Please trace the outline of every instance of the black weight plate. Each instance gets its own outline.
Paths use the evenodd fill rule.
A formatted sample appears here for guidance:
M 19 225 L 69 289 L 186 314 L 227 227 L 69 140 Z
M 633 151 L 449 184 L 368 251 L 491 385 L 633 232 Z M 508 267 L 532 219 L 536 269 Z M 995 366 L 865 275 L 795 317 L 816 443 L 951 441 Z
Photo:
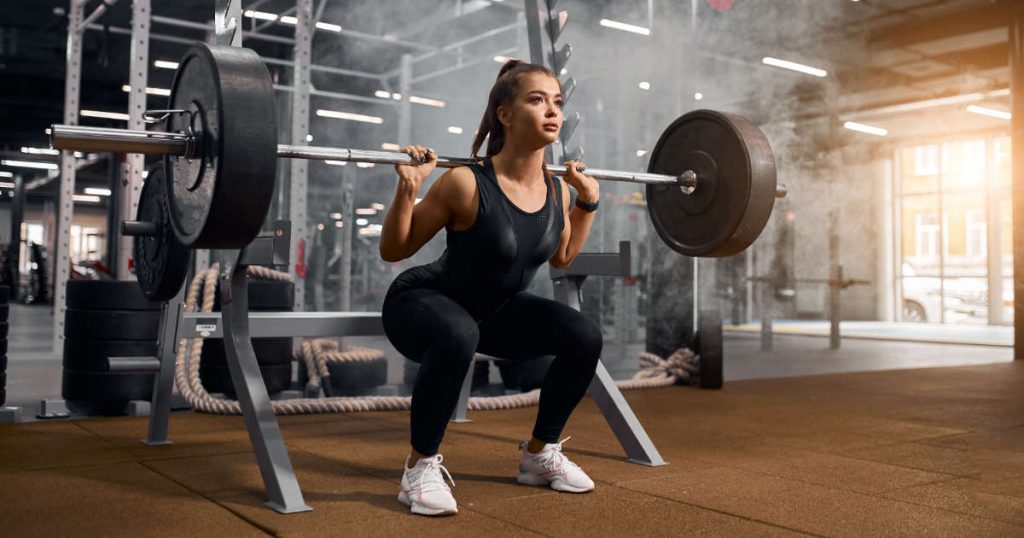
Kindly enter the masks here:
M 70 308 L 92 310 L 120 310 L 159 311 L 160 303 L 147 299 L 137 283 L 133 281 L 106 281 L 84 280 L 68 280 L 67 285 L 67 306 Z
M 274 187 L 277 159 L 277 132 L 273 85 L 266 66 L 255 52 L 245 48 L 199 44 L 186 51 L 175 74 L 168 108 L 189 110 L 194 113 L 190 121 L 188 114 L 176 114 L 171 117 L 169 130 L 184 132 L 191 121 L 191 128 L 199 134 L 199 156 L 194 158 L 171 156 L 165 158 L 168 197 L 172 226 L 181 243 L 196 248 L 243 248 L 255 238 L 266 218 Z
M 133 400 L 151 400 L 153 391 L 154 373 L 94 372 L 83 372 L 74 370 L 64 369 L 62 383 L 62 396 L 65 400 L 95 402 Z
M 235 394 L 227 364 L 219 365 L 207 365 L 200 363 L 200 377 L 202 385 L 209 392 L 217 392 L 231 395 Z M 269 394 L 273 394 L 287 389 L 291 386 L 292 374 L 292 364 L 280 364 L 278 365 L 260 365 L 260 372 Z
M 710 310 L 699 312 L 698 334 L 696 340 L 696 351 L 699 356 L 699 383 L 702 388 L 719 389 L 723 386 L 723 365 L 722 324 L 721 315 L 718 311 Z
M 160 313 L 147 311 L 85 310 L 68 308 L 65 313 L 65 321 L 64 336 L 78 339 L 97 340 L 156 340 L 159 330 Z
M 292 311 L 294 307 L 294 294 L 295 290 L 294 283 L 285 281 L 254 279 L 249 278 L 247 291 L 249 311 Z M 220 311 L 219 279 L 218 282 L 218 291 L 215 296 L 213 311 Z
M 698 173 L 698 188 L 689 196 L 676 186 L 648 184 L 646 190 L 648 211 L 655 229 L 663 241 L 672 249 L 686 256 L 713 257 L 729 256 L 739 253 L 755 241 L 767 224 L 775 201 L 776 173 L 774 158 L 767 140 L 758 128 L 741 116 L 707 110 L 698 110 L 686 114 L 674 121 L 661 136 L 651 155 L 648 172 L 677 176 L 688 169 Z
M 164 183 L 164 167 L 158 166 L 150 170 L 141 192 L 137 211 L 136 220 L 144 222 L 152 222 L 156 224 L 156 235 L 152 237 L 137 236 L 133 238 L 133 250 L 135 273 L 140 287 L 147 298 L 156 301 L 169 300 L 175 296 L 185 282 L 188 270 L 190 250 L 178 241 L 171 227 L 166 199 L 166 189 Z
M 7 321 L 9 317 L 9 308 L 10 308 L 8 304 L 2 304 L 0 307 L 0 321 Z
M 6 371 L 7 364 L 8 360 L 6 354 L 0 354 L 0 373 L 5 373 Z
M 369 361 L 356 361 L 328 362 L 327 367 L 330 374 L 330 384 L 332 388 L 341 390 L 374 388 L 387 383 L 387 362 L 384 357 Z
M 8 322 L 0 322 L 0 338 L 5 339 L 7 338 L 8 334 L 8 329 L 9 327 Z
M 1 385 L 0 387 L 0 406 L 3 406 L 6 402 L 6 390 Z
M 10 290 L 9 286 L 4 285 L 0 287 L 0 304 L 7 304 L 9 301 L 9 294 Z
M 291 363 L 294 359 L 291 338 L 254 338 L 253 343 L 253 349 L 257 359 L 257 363 L 261 365 L 270 364 L 280 364 Z M 217 364 L 226 364 L 227 359 L 223 339 L 208 339 L 203 342 L 201 357 L 202 363 Z
M 5 338 L 0 338 L 0 355 L 5 355 L 7 354 L 8 344 L 8 340 Z
M 63 366 L 67 369 L 80 371 L 107 372 L 107 357 L 115 356 L 119 357 L 156 356 L 158 351 L 157 340 L 86 340 L 74 338 L 65 338 L 63 345 Z

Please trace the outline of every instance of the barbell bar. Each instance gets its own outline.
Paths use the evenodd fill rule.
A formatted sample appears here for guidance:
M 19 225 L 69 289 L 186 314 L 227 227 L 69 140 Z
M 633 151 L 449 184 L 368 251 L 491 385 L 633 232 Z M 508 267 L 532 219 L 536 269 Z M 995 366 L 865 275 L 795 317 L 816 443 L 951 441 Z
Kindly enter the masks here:
M 150 155 L 167 155 L 193 158 L 192 148 L 202 147 L 195 134 L 107 128 L 70 125 L 52 125 L 50 129 L 50 140 L 52 148 L 62 150 L 126 153 L 138 153 Z M 315 160 L 400 165 L 421 164 L 406 153 L 358 149 L 278 144 L 277 157 Z M 676 177 L 666 174 L 585 168 L 586 175 L 601 180 L 644 184 L 678 186 L 688 195 L 699 189 L 700 179 L 693 170 L 685 170 Z M 438 156 L 437 166 L 441 168 L 455 168 L 479 163 L 478 159 L 460 157 Z M 566 166 L 548 164 L 548 171 L 557 176 L 563 176 L 567 174 Z M 777 185 L 776 198 L 786 197 L 786 186 Z

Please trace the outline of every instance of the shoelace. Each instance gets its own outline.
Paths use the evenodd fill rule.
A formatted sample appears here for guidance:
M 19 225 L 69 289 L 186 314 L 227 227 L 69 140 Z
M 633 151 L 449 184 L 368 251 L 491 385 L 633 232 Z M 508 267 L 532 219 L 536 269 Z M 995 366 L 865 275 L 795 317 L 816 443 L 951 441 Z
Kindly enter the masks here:
M 422 491 L 431 491 L 443 488 L 447 489 L 444 478 L 438 470 L 443 471 L 454 488 L 455 484 L 454 481 L 447 469 L 441 463 L 443 460 L 443 456 L 439 454 L 432 458 L 429 462 L 420 472 L 416 482 L 417 487 Z M 426 478 L 429 473 L 430 477 L 428 481 Z
M 549 449 L 532 456 L 534 456 L 536 462 L 548 469 L 556 469 L 565 466 L 572 468 L 579 468 L 579 466 L 567 458 L 562 452 L 563 445 L 572 438 L 569 436 L 556 444 Z

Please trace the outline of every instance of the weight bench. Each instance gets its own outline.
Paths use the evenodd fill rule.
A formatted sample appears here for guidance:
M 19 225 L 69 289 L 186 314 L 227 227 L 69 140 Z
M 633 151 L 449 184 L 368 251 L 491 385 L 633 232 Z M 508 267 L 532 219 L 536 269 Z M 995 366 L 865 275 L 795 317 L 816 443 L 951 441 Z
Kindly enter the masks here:
M 384 335 L 380 312 L 248 312 L 247 267 L 251 265 L 288 266 L 290 224 L 286 221 L 276 221 L 272 232 L 261 234 L 246 248 L 238 252 L 235 264 L 222 267 L 220 288 L 222 309 L 221 313 L 183 312 L 185 287 L 180 288 L 176 296 L 162 304 L 158 357 L 110 357 L 107 362 L 112 371 L 153 371 L 155 376 L 148 435 L 142 442 L 148 445 L 169 445 L 168 430 L 177 343 L 183 338 L 223 338 L 230 373 L 265 487 L 269 507 L 280 513 L 294 513 L 312 510 L 305 503 L 252 348 L 251 333 L 265 337 Z M 589 390 L 626 452 L 628 461 L 653 466 L 666 465 L 604 366 L 600 362 Z M 579 286 L 588 274 L 623 275 L 629 270 L 629 242 L 622 242 L 619 254 L 580 254 L 572 266 L 564 270 L 552 270 L 556 298 L 578 309 L 580 301 Z M 468 378 L 463 385 L 459 405 L 452 418 L 457 421 L 466 420 L 466 403 L 471 382 Z

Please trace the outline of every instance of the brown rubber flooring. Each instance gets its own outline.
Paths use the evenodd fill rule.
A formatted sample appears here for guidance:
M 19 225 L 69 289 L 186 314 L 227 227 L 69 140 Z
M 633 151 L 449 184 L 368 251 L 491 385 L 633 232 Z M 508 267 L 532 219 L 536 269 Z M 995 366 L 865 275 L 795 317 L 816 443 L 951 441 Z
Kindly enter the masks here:
M 407 451 L 407 412 L 391 412 L 281 417 L 282 430 L 311 512 L 283 516 L 263 507 L 262 486 L 241 418 L 176 412 L 171 419 L 172 446 L 146 447 L 137 442 L 146 432 L 145 418 L 117 418 L 27 423 L 0 427 L 0 536 L 251 536 L 268 534 L 298 536 L 707 536 L 1024 536 L 1024 362 L 1006 364 L 817 376 L 732 382 L 719 392 L 682 387 L 626 392 L 627 397 L 669 465 L 653 468 L 630 464 L 591 399 L 584 399 L 566 429 L 566 453 L 594 478 L 598 486 L 592 494 L 574 495 L 514 483 L 517 441 L 530 431 L 536 408 L 472 413 L 473 424 L 451 424 L 442 452 L 454 479 L 460 514 L 438 519 L 413 516 L 396 499 L 401 466 Z

